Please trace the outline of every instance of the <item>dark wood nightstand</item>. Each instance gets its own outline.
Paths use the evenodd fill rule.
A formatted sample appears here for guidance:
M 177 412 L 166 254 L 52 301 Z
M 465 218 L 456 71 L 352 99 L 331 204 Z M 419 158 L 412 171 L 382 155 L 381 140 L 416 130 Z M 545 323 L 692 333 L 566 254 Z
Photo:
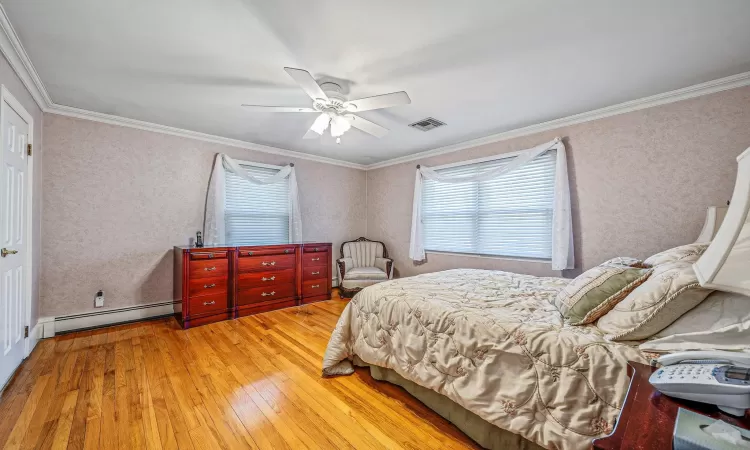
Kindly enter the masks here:
M 750 430 L 750 416 L 747 412 L 742 419 L 725 414 L 712 405 L 671 398 L 658 392 L 648 381 L 651 374 L 657 369 L 644 364 L 629 362 L 628 373 L 631 378 L 631 382 L 624 405 L 613 432 L 609 436 L 594 440 L 591 447 L 597 450 L 634 449 L 655 450 L 672 449 L 672 438 L 677 412 L 680 407 Z

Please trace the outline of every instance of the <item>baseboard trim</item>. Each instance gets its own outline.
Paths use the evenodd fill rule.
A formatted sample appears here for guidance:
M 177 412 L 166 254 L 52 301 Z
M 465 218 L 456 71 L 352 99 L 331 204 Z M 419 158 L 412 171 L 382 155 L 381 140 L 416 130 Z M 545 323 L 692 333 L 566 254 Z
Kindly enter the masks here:
M 148 304 L 127 307 L 93 311 L 85 313 L 62 316 L 55 317 L 53 335 L 62 334 L 77 331 L 81 331 L 139 321 L 159 318 L 173 315 L 175 303 L 181 302 L 167 301 Z
M 43 333 L 43 325 L 38 321 L 31 329 L 28 337 L 25 341 L 25 357 L 29 356 L 36 346 L 38 342 L 42 337 Z

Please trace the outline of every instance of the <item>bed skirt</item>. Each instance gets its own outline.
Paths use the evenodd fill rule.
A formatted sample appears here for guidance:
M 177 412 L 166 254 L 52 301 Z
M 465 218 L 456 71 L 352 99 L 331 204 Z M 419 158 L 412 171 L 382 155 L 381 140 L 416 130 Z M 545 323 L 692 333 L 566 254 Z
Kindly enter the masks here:
M 506 450 L 510 449 L 529 450 L 544 450 L 542 447 L 516 434 L 498 427 L 486 421 L 477 415 L 459 405 L 447 397 L 404 378 L 393 370 L 374 365 L 370 365 L 355 356 L 354 365 L 361 367 L 369 367 L 371 376 L 375 379 L 381 381 L 386 381 L 401 387 L 428 407 L 453 424 L 469 437 L 483 447 L 492 450 Z

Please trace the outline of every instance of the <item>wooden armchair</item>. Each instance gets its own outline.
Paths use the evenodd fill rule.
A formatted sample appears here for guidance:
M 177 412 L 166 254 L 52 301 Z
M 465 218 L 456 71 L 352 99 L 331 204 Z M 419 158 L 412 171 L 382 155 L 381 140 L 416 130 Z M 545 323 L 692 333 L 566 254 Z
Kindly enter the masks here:
M 340 297 L 345 298 L 350 298 L 365 287 L 384 281 L 392 279 L 393 275 L 393 260 L 388 257 L 385 245 L 381 242 L 361 237 L 353 241 L 344 242 L 341 246 L 341 257 L 337 261 L 340 276 L 339 281 Z

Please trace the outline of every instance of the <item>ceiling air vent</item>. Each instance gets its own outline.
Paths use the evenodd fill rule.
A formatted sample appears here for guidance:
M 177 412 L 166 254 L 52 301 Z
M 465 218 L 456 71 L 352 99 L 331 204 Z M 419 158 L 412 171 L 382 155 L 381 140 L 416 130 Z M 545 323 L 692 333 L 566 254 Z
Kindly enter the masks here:
M 446 125 L 446 124 L 442 122 L 431 117 L 427 118 L 408 125 L 411 127 L 425 132 Z

